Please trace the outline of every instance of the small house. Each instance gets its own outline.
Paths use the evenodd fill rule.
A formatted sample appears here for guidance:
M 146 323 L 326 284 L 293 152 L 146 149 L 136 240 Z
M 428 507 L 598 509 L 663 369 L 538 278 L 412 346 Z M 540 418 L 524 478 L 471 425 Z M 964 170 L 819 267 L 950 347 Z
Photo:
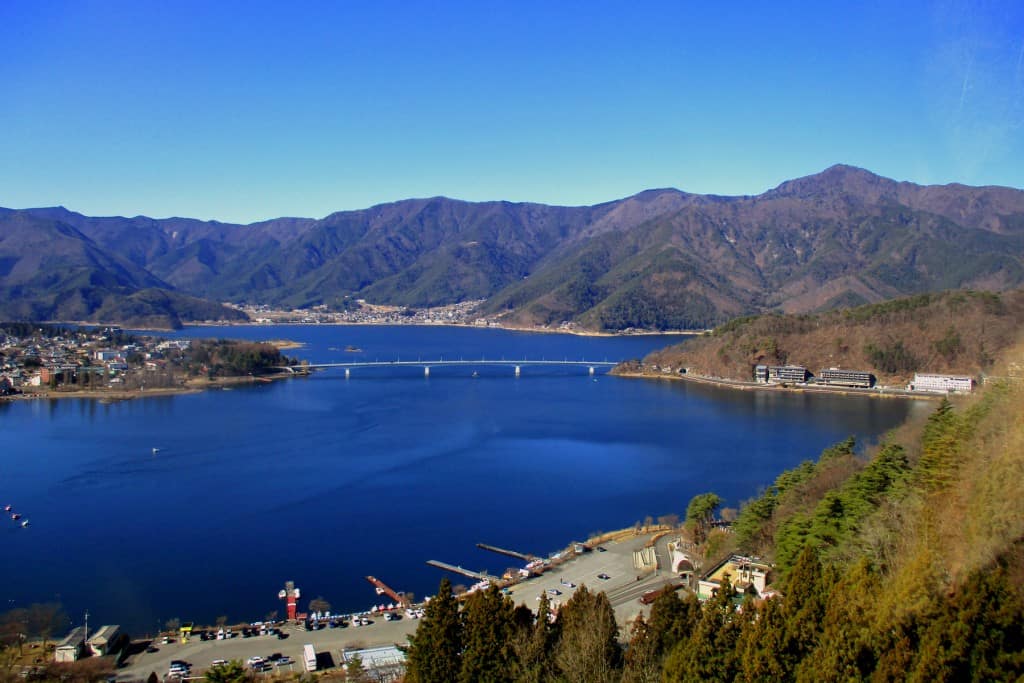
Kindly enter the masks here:
M 86 641 L 85 640 L 86 631 L 84 626 L 80 626 L 73 629 L 55 648 L 55 662 L 76 662 L 85 652 Z

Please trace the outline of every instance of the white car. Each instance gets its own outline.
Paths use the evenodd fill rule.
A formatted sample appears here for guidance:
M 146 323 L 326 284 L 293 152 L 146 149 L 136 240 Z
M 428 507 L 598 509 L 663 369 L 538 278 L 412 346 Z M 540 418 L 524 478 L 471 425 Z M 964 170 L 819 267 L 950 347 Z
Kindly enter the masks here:
M 227 660 L 221 659 L 216 659 L 211 662 L 211 667 L 222 666 L 228 664 Z

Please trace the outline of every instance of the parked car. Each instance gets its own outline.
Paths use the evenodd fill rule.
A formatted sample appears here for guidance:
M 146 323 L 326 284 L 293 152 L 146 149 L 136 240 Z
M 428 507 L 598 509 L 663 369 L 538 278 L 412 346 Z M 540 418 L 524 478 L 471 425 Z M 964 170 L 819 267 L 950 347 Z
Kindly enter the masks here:
M 611 577 L 607 574 L 605 573 L 601 573 L 597 575 L 597 578 L 603 580 L 609 580 L 610 578 Z

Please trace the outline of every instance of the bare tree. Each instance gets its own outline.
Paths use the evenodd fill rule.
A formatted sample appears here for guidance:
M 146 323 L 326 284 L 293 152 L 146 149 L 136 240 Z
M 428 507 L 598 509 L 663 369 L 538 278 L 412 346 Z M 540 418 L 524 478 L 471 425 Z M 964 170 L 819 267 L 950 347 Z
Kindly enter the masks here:
M 679 516 L 676 514 L 668 514 L 658 517 L 658 523 L 662 526 L 673 528 L 678 527 L 679 520 Z
M 27 620 L 28 632 L 42 637 L 44 650 L 48 640 L 53 633 L 62 631 L 68 627 L 70 621 L 61 604 L 57 602 L 50 602 L 46 603 L 34 603 L 28 607 Z
M 319 596 L 310 601 L 309 606 L 309 610 L 313 612 L 329 612 L 331 608 L 331 604 L 321 596 Z

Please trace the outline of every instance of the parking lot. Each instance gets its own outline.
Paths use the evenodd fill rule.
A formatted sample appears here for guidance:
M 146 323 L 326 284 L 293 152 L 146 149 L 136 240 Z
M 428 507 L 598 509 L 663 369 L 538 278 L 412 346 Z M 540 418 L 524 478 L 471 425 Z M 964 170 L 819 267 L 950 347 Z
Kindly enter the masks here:
M 191 676 L 201 675 L 216 660 L 239 660 L 243 662 L 257 656 L 267 659 L 278 653 L 291 659 L 293 664 L 266 670 L 262 673 L 269 676 L 276 670 L 299 673 L 303 671 L 303 644 L 314 644 L 321 665 L 339 665 L 341 649 L 367 647 L 390 644 L 407 644 L 406 636 L 415 631 L 419 620 L 404 618 L 394 621 L 386 621 L 382 618 L 374 618 L 369 626 L 338 628 L 307 631 L 301 626 L 287 625 L 282 631 L 289 636 L 283 640 L 273 636 L 237 637 L 227 640 L 202 641 L 198 638 L 191 639 L 188 643 L 174 642 L 166 644 L 154 643 L 159 652 L 143 652 L 129 657 L 127 666 L 118 672 L 118 681 L 145 680 L 152 671 L 162 678 L 168 673 L 172 660 L 181 660 L 191 663 Z
M 273 635 L 205 641 L 194 638 L 188 643 L 155 644 L 159 652 L 142 652 L 129 658 L 127 667 L 119 672 L 118 681 L 146 679 L 152 671 L 162 678 L 168 671 L 172 660 L 184 660 L 192 665 L 192 677 L 201 674 L 215 660 L 239 660 L 244 662 L 255 655 L 267 659 L 276 652 L 291 659 L 292 665 L 270 669 L 262 673 L 269 675 L 275 670 L 302 672 L 302 646 L 308 642 L 316 648 L 320 666 L 339 666 L 341 649 L 407 643 L 407 636 L 415 631 L 420 620 L 404 617 L 395 621 L 386 621 L 381 617 L 374 617 L 368 626 L 325 629 L 310 632 L 299 626 L 291 625 L 283 628 L 288 637 L 282 640 Z M 651 537 L 648 533 L 617 542 L 604 544 L 601 548 L 579 555 L 543 575 L 511 587 L 509 593 L 514 602 L 536 609 L 540 595 L 545 592 L 554 606 L 564 604 L 580 586 L 585 585 L 591 590 L 608 594 L 621 628 L 644 609 L 638 600 L 644 592 L 660 587 L 673 578 L 665 568 L 667 557 L 664 547 L 658 548 L 660 572 L 639 572 L 633 566 L 633 552 L 644 547 Z
M 643 608 L 638 599 L 645 591 L 660 587 L 673 576 L 667 570 L 667 550 L 659 548 L 659 563 L 663 570 L 655 573 L 637 571 L 633 563 L 633 552 L 644 547 L 651 539 L 651 534 L 643 534 L 619 542 L 603 544 L 599 549 L 582 554 L 539 577 L 534 578 L 510 588 L 510 594 L 516 604 L 523 603 L 535 609 L 540 595 L 546 592 L 553 606 L 565 603 L 580 586 L 585 584 L 590 591 L 604 592 L 608 595 L 621 627 L 636 616 Z

